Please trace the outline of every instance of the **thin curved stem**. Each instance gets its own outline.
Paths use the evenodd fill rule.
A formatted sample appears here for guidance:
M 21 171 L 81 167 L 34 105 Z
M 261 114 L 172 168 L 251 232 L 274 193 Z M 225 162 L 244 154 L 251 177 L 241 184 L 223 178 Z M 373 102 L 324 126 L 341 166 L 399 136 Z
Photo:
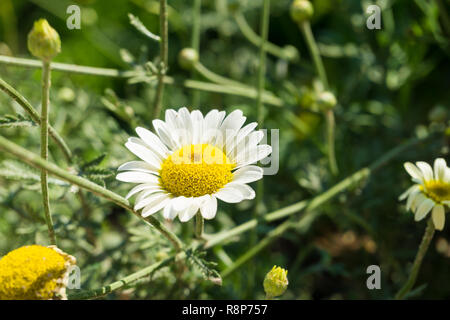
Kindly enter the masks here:
M 167 4 L 167 0 L 160 0 L 160 52 L 161 62 L 158 73 L 158 82 L 154 106 L 153 115 L 153 119 L 158 119 L 161 112 L 163 94 L 164 90 L 164 79 L 166 71 L 168 67 L 168 21 Z
M 0 135 L 0 149 L 17 157 L 21 161 L 25 162 L 39 169 L 45 169 L 48 173 L 53 175 L 89 191 L 118 205 L 128 210 L 140 219 L 152 225 L 170 241 L 177 251 L 181 251 L 183 247 L 183 243 L 181 241 L 174 233 L 169 230 L 158 220 L 152 216 L 144 218 L 136 211 L 133 208 L 127 200 L 121 196 L 111 191 L 80 176 L 74 175 L 50 162 L 43 159 L 31 152 L 12 142 Z
M 42 105 L 40 126 L 41 128 L 41 143 L 40 147 L 42 160 L 48 160 L 48 133 L 49 119 L 48 121 L 49 114 L 50 102 L 49 98 L 51 82 L 51 75 L 50 62 L 43 61 L 42 68 Z M 45 218 L 48 230 L 50 241 L 52 245 L 56 245 L 56 239 L 50 207 L 48 185 L 48 174 L 45 168 L 41 168 L 41 187 L 43 202 Z
M 299 24 L 299 26 L 304 36 L 311 55 L 317 72 L 325 90 L 329 90 L 329 86 L 327 77 L 320 53 L 316 42 L 313 35 L 309 21 L 305 21 Z M 325 115 L 327 126 L 327 136 L 328 156 L 329 160 L 330 170 L 333 175 L 338 175 L 338 169 L 335 152 L 335 121 L 334 114 L 333 110 L 330 109 L 325 111 Z
M 96 289 L 72 293 L 68 295 L 68 300 L 75 300 L 94 299 L 99 298 L 105 295 L 120 289 L 131 284 L 144 277 L 149 276 L 162 267 L 167 266 L 170 262 L 174 261 L 175 257 L 171 257 L 169 258 L 151 265 L 121 279 L 106 286 Z
M 412 267 L 409 275 L 408 279 L 404 285 L 398 292 L 395 297 L 396 300 L 400 300 L 404 298 L 410 291 L 413 287 L 416 281 L 423 259 L 426 254 L 432 239 L 435 232 L 435 227 L 431 217 L 430 217 L 428 221 L 427 226 L 417 253 Z
M 0 89 L 10 96 L 13 99 L 29 114 L 33 121 L 40 125 L 41 121 L 39 113 L 34 108 L 24 97 L 11 86 L 2 79 L 0 77 Z M 72 160 L 72 153 L 63 139 L 51 125 L 48 125 L 48 132 L 49 134 L 62 151 L 66 159 L 70 163 Z
M 225 77 L 219 75 L 213 72 L 207 68 L 202 64 L 198 62 L 194 64 L 194 70 L 196 71 L 205 78 L 214 83 L 225 85 L 247 88 L 248 86 L 245 85 L 237 81 L 229 79 Z
M 259 35 L 255 33 L 246 20 L 244 14 L 238 11 L 234 15 L 235 20 L 239 28 L 242 33 L 247 39 L 249 41 L 254 45 L 261 48 L 261 43 L 262 39 Z M 267 53 L 277 57 L 291 61 L 298 59 L 298 52 L 294 51 L 290 52 L 289 51 L 274 44 L 270 42 L 266 42 L 266 49 Z M 293 46 L 291 50 L 296 50 Z

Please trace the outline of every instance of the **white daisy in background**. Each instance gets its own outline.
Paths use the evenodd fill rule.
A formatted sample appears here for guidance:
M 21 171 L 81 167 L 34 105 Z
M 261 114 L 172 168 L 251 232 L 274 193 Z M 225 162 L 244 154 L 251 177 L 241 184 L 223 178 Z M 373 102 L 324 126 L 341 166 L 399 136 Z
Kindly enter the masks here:
M 240 110 L 233 111 L 226 118 L 224 111 L 213 110 L 204 116 L 197 110 L 189 112 L 187 108 L 181 108 L 178 112 L 171 109 L 165 112 L 165 121 L 154 119 L 153 124 L 156 134 L 140 127 L 135 128 L 139 138 L 130 137 L 125 145 L 129 150 L 142 160 L 127 162 L 117 169 L 122 172 L 115 178 L 121 181 L 139 184 L 126 195 L 127 199 L 138 193 L 133 209 L 140 210 L 144 218 L 163 209 L 163 217 L 171 220 L 178 216 L 181 222 L 189 221 L 199 210 L 205 219 L 213 219 L 217 211 L 217 199 L 230 203 L 235 203 L 255 197 L 255 191 L 246 184 L 261 179 L 263 175 L 263 169 L 253 164 L 269 155 L 272 150 L 271 146 L 260 143 L 264 136 L 263 131 L 255 131 L 257 123 L 253 122 L 244 126 L 246 118 Z
M 412 181 L 416 183 L 400 196 L 398 200 L 403 200 L 407 199 L 407 210 L 411 209 L 415 214 L 415 220 L 418 221 L 426 217 L 429 212 L 432 211 L 432 217 L 436 230 L 442 230 L 445 223 L 445 208 L 450 206 L 450 169 L 447 165 L 445 159 L 439 158 L 434 161 L 434 173 L 432 168 L 427 162 L 416 162 L 416 165 L 409 162 L 404 163 L 405 170 L 412 176 Z

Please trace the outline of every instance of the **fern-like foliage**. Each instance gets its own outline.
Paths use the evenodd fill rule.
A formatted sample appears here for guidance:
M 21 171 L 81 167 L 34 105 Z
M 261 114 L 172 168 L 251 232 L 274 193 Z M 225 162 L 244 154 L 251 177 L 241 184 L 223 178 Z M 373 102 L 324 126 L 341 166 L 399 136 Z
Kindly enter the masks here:
M 187 261 L 193 266 L 199 269 L 202 274 L 204 279 L 212 282 L 217 285 L 222 285 L 222 279 L 219 273 L 215 268 L 218 264 L 215 262 L 205 260 L 206 251 L 199 250 L 194 248 L 195 249 L 188 249 L 185 251 L 187 256 Z
M 23 116 L 19 114 L 15 115 L 6 115 L 2 117 L 0 117 L 0 128 L 7 127 L 29 127 L 37 125 L 30 119 Z

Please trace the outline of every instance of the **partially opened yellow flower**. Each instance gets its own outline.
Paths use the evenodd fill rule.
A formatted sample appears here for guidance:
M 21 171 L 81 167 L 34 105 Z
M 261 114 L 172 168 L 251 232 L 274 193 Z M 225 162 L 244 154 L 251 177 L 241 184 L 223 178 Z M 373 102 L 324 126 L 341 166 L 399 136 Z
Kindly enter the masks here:
M 140 127 L 135 130 L 140 138 L 130 137 L 125 146 L 143 161 L 128 162 L 119 167 L 118 171 L 125 171 L 118 174 L 116 180 L 139 184 L 128 193 L 127 198 L 139 193 L 136 199 L 134 209 L 141 210 L 143 218 L 162 210 L 165 219 L 173 219 L 178 216 L 181 222 L 189 221 L 199 210 L 205 219 L 213 219 L 217 211 L 217 199 L 230 203 L 235 203 L 255 197 L 255 191 L 247 184 L 263 177 L 263 169 L 253 164 L 269 155 L 272 149 L 270 145 L 260 144 L 264 136 L 263 131 L 255 131 L 257 123 L 253 122 L 244 126 L 246 119 L 240 110 L 233 111 L 226 117 L 223 111 L 213 110 L 204 116 L 199 110 L 189 112 L 187 108 L 181 108 L 178 112 L 171 109 L 166 111 L 165 120 L 154 120 L 153 124 L 156 134 Z
M 66 289 L 70 267 L 76 264 L 76 258 L 67 254 L 54 246 L 46 247 L 38 245 L 31 245 L 19 248 L 12 251 L 0 259 L 0 300 L 35 300 L 66 299 Z
M 437 230 L 442 230 L 445 223 L 445 213 L 446 207 L 450 207 L 450 169 L 447 165 L 445 159 L 439 158 L 434 161 L 434 173 L 432 168 L 428 163 L 419 161 L 415 165 L 409 162 L 404 163 L 405 170 L 412 176 L 412 181 L 416 183 L 402 194 L 398 200 L 403 200 L 407 199 L 407 210 L 412 210 L 415 214 L 415 220 L 419 221 L 426 217 L 431 210 L 434 225 Z

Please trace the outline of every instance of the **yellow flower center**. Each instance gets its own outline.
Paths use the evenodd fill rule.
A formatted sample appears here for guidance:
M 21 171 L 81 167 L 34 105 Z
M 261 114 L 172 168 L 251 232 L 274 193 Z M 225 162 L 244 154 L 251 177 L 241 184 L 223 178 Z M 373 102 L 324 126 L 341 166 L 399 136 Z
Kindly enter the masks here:
M 425 184 L 425 188 L 424 192 L 432 199 L 436 202 L 440 203 L 444 201 L 450 201 L 450 184 L 441 181 L 431 180 L 432 181 L 427 181 Z
M 233 179 L 232 169 L 235 167 L 221 150 L 213 146 L 206 144 L 194 144 L 185 146 L 176 151 L 166 159 L 164 160 L 160 171 L 161 183 L 164 189 L 176 196 L 197 197 L 208 194 L 213 194 Z
M 55 295 L 61 285 L 61 281 L 67 269 L 66 260 L 64 256 L 52 248 L 36 245 L 22 247 L 12 251 L 0 259 L 0 300 L 21 300 L 52 299 Z

